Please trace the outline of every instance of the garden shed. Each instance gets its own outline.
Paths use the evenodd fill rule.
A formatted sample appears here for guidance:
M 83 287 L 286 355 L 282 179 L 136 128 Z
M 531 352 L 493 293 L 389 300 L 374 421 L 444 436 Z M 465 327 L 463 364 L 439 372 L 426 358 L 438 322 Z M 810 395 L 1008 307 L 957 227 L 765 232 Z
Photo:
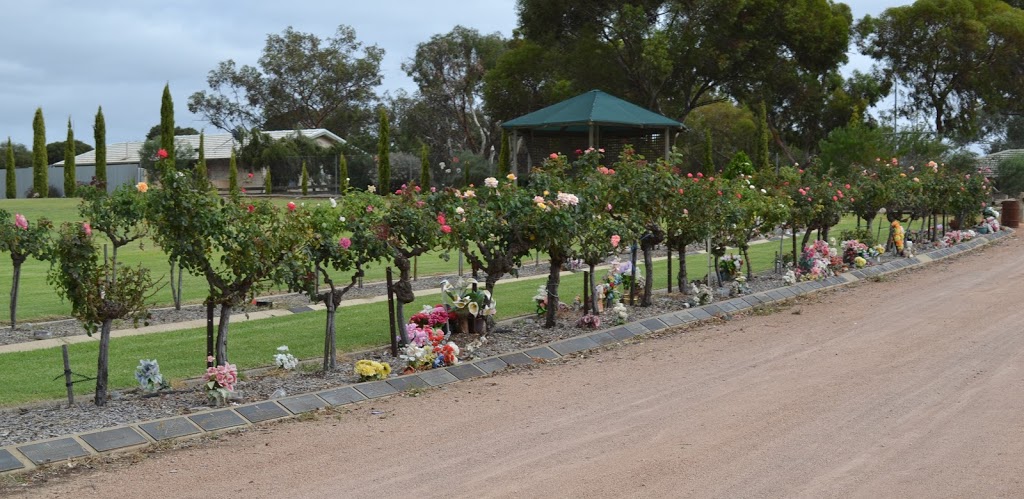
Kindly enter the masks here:
M 510 133 L 514 152 L 514 170 L 519 174 L 522 153 L 517 146 L 522 138 L 525 144 L 526 164 L 530 166 L 539 163 L 552 152 L 560 152 L 574 159 L 573 151 L 590 148 L 604 148 L 606 158 L 617 159 L 624 145 L 632 145 L 637 152 L 649 158 L 667 157 L 671 149 L 672 133 L 685 128 L 682 123 L 598 90 L 593 90 L 503 123 L 502 128 Z

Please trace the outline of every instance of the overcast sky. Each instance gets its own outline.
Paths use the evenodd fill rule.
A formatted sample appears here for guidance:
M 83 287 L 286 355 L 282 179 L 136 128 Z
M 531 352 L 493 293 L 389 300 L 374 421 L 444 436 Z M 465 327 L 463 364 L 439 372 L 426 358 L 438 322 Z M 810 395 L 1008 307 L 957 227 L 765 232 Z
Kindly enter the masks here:
M 415 87 L 399 66 L 414 55 L 416 45 L 459 24 L 487 33 L 498 32 L 508 37 L 516 24 L 515 0 L 401 0 L 328 2 L 300 0 L 252 0 L 237 3 L 184 0 L 163 3 L 120 0 L 89 2 L 62 0 L 3 1 L 4 22 L 0 28 L 0 138 L 32 146 L 32 118 L 37 107 L 42 107 L 47 127 L 47 143 L 66 138 L 66 121 L 70 115 L 77 139 L 92 145 L 92 126 L 98 105 L 103 107 L 109 143 L 140 140 L 158 120 L 163 84 L 169 83 L 174 98 L 176 126 L 217 131 L 187 111 L 187 97 L 196 91 L 208 89 L 205 76 L 222 60 L 232 59 L 239 65 L 255 65 L 269 33 L 280 33 L 287 27 L 326 38 L 332 36 L 340 23 L 352 26 L 363 45 L 375 44 L 386 50 L 381 70 L 385 80 L 378 92 L 403 88 L 412 93 Z M 848 2 L 856 19 L 910 1 L 906 0 L 864 0 Z M 853 65 L 866 70 L 871 62 L 859 55 L 851 58 Z

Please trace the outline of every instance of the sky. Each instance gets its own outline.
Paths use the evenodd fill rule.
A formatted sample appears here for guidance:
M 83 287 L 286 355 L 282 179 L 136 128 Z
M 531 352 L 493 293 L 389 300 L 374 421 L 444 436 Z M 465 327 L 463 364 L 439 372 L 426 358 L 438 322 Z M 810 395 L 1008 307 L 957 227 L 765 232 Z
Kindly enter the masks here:
M 377 45 L 386 51 L 382 64 L 383 83 L 377 93 L 404 89 L 412 94 L 416 87 L 400 67 L 415 55 L 416 45 L 460 25 L 509 37 L 516 25 L 515 0 L 404 0 L 327 2 L 302 0 L 279 1 L 213 2 L 206 0 L 181 0 L 160 3 L 123 0 L 88 2 L 65 0 L 37 0 L 20 2 L 4 1 L 4 22 L 0 32 L 0 136 L 32 147 L 32 121 L 36 108 L 42 107 L 47 128 L 47 143 L 64 140 L 69 116 L 78 140 L 93 144 L 92 126 L 98 107 L 103 106 L 108 144 L 143 139 L 150 128 L 158 123 L 163 86 L 169 83 L 175 106 L 176 126 L 218 131 L 187 110 L 187 98 L 194 92 L 207 89 L 206 76 L 219 62 L 231 59 L 240 65 L 256 65 L 268 34 L 278 34 L 291 25 L 295 30 L 328 39 L 342 23 L 355 28 L 357 39 L 365 45 Z M 909 0 L 848 0 L 855 19 L 881 13 L 885 8 L 909 3 Z M 851 53 L 848 69 L 869 70 L 871 59 Z

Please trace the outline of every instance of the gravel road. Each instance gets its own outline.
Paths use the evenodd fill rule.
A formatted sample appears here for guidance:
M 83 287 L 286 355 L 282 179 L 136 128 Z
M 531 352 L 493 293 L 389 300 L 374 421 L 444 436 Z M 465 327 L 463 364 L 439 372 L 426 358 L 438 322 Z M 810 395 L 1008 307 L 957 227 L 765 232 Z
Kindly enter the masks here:
M 252 430 L 236 435 L 98 465 L 96 470 L 49 477 L 48 482 L 20 489 L 43 497 L 175 496 L 328 497 L 1021 497 L 1024 493 L 1024 315 L 1024 242 L 1014 235 L 1004 242 L 953 260 L 803 300 L 775 314 L 749 316 L 649 338 L 566 361 L 540 365 L 416 394 L 361 403 L 337 413 Z

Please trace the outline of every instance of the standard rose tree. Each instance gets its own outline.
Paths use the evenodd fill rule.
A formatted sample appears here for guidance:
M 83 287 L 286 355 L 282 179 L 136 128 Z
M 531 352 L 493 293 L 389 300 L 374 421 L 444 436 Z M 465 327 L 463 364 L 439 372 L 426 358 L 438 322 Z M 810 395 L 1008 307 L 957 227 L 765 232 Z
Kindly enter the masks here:
M 52 224 L 44 217 L 32 224 L 24 215 L 17 213 L 12 215 L 7 211 L 0 209 L 0 251 L 5 251 L 9 253 L 12 261 L 13 268 L 12 285 L 10 297 L 10 318 L 12 331 L 16 326 L 16 311 L 22 264 L 30 257 L 45 261 L 50 259 L 51 249 L 51 233 Z

